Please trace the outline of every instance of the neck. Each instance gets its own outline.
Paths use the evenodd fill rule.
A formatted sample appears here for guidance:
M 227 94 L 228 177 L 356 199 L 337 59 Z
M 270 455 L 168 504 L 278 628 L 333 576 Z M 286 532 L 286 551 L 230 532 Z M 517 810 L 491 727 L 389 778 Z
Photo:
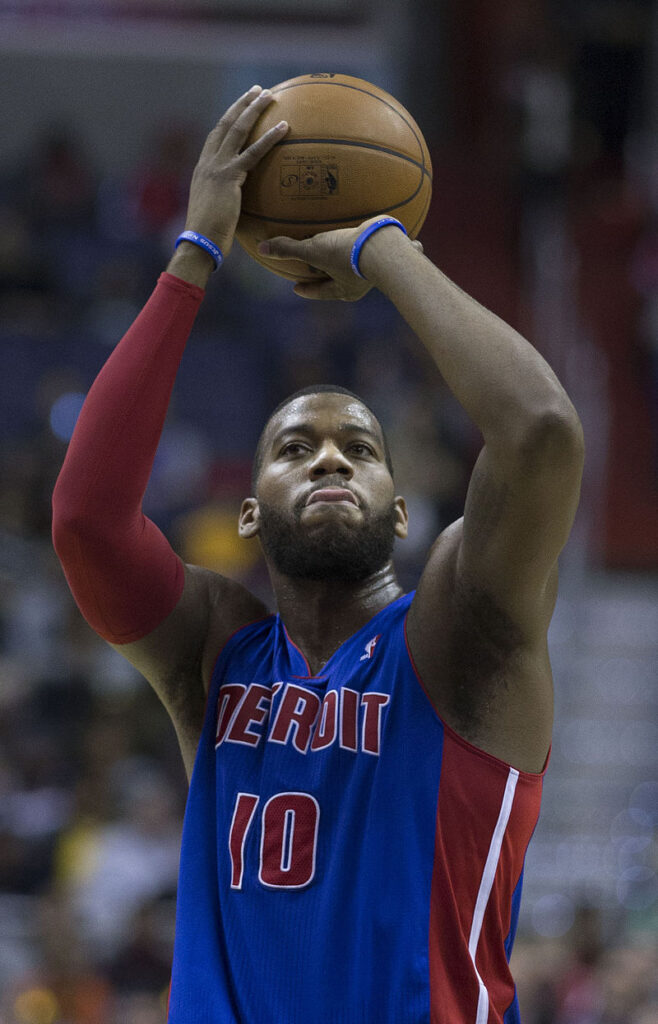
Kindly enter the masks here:
M 270 565 L 269 570 L 279 613 L 290 638 L 306 657 L 312 673 L 316 675 L 339 646 L 371 618 L 403 593 L 396 577 L 394 567 L 390 561 L 380 570 L 358 583 L 347 583 L 340 581 L 316 581 L 293 578 L 280 574 Z

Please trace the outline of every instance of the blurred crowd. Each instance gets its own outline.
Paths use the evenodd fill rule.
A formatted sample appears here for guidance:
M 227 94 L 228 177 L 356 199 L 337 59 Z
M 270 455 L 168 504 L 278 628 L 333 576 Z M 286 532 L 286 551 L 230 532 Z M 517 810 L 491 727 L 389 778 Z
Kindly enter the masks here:
M 148 297 L 184 220 L 188 184 L 200 140 L 188 127 L 169 127 L 153 140 L 142 165 L 120 180 L 99 173 L 72 127 L 63 125 L 45 130 L 20 165 L 0 183 L 0 473 L 0 957 L 0 1024 L 161 1024 L 165 1017 L 173 935 L 178 857 L 186 784 L 171 724 L 149 687 L 125 661 L 91 633 L 73 603 L 50 544 L 50 495 L 84 394 L 105 359 Z M 270 409 L 292 390 L 321 381 L 352 387 L 377 411 L 388 434 L 399 491 L 407 497 L 412 527 L 410 539 L 396 551 L 404 587 L 413 587 L 429 545 L 441 528 L 461 515 L 467 482 L 481 440 L 421 350 L 380 295 L 372 294 L 356 305 L 303 303 L 291 293 L 291 285 L 256 267 L 237 247 L 208 291 L 186 354 L 146 497 L 145 510 L 165 530 L 182 556 L 240 579 L 268 600 L 267 578 L 257 548 L 237 539 L 235 519 L 240 500 L 249 493 L 251 452 Z M 584 908 L 568 939 L 557 944 L 520 934 L 515 960 L 525 1024 L 658 1024 L 657 950 L 632 946 L 623 926 L 602 939 Z M 655 286 L 655 238 L 637 263 L 638 287 Z
M 598 924 L 596 911 L 584 904 L 580 910 L 570 934 L 559 941 L 522 941 L 514 953 L 512 962 L 524 1024 L 656 1024 L 658 1020 L 658 957 L 655 946 L 629 944 L 621 934 L 604 941 Z

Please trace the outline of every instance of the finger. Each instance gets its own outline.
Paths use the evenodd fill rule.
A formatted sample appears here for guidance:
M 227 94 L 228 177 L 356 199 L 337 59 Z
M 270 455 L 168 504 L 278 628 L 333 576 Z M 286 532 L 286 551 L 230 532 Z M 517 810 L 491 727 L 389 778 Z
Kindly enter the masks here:
M 234 102 L 224 113 L 216 125 L 209 134 L 203 149 L 216 152 L 226 135 L 230 127 L 243 111 L 249 107 L 254 99 L 258 97 L 263 90 L 261 86 L 255 85 Z
M 297 240 L 283 236 L 278 236 L 269 240 L 259 243 L 258 248 L 259 253 L 275 259 L 287 259 L 292 258 L 301 259 L 305 262 L 309 262 L 304 258 L 308 248 L 308 240 Z
M 267 132 L 241 153 L 238 159 L 238 164 L 243 170 L 250 171 L 263 157 L 268 152 L 285 136 L 289 129 L 288 121 L 281 121 Z
M 254 125 L 266 107 L 273 101 L 274 97 L 270 90 L 263 90 L 254 97 L 249 104 L 230 125 L 222 141 L 220 148 L 226 151 L 227 155 L 233 155 L 239 152 L 250 133 Z
M 330 279 L 319 282 L 298 282 L 293 289 L 293 292 L 302 298 L 314 300 L 319 299 L 324 300 L 339 299 L 344 298 L 340 292 L 340 288 L 336 281 Z

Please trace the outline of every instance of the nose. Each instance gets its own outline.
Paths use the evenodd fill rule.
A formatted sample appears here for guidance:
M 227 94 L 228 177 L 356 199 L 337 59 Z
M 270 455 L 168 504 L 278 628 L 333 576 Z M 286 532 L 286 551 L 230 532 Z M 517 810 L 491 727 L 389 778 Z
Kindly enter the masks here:
M 327 475 L 338 474 L 345 479 L 351 479 L 353 475 L 353 469 L 350 462 L 339 448 L 332 442 L 327 441 L 320 447 L 310 465 L 310 475 L 313 480 Z

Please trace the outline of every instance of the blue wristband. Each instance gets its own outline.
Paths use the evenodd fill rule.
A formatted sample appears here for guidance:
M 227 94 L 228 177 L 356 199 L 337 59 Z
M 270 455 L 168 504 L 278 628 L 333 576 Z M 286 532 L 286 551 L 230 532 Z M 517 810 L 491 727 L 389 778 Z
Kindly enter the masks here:
M 350 259 L 351 266 L 355 274 L 361 278 L 365 279 L 359 268 L 359 260 L 362 247 L 366 240 L 376 231 L 385 226 L 394 225 L 401 229 L 406 236 L 407 232 L 403 224 L 395 218 L 389 217 L 383 217 L 378 220 L 369 226 L 358 236 L 352 248 Z
M 196 232 L 189 230 L 185 230 L 177 239 L 175 243 L 176 250 L 182 241 L 187 241 L 198 246 L 208 253 L 212 258 L 215 264 L 214 271 L 223 263 L 223 255 L 220 249 L 208 238 Z

